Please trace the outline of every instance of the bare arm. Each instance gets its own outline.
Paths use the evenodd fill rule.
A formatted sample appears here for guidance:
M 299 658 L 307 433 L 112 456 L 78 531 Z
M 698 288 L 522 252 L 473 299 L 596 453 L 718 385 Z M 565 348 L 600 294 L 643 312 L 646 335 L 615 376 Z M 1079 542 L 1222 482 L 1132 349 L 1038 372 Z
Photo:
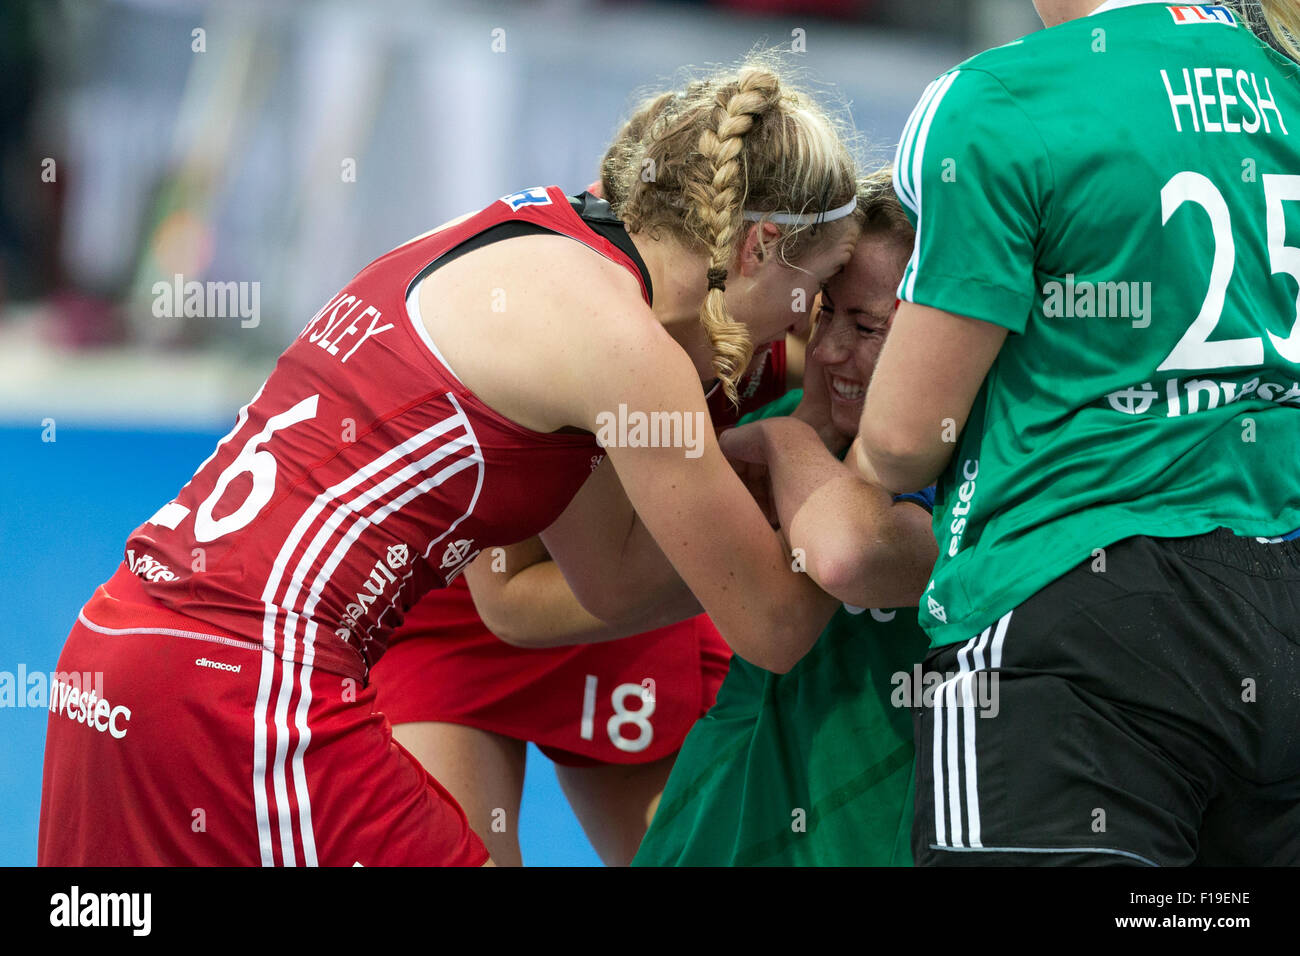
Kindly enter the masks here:
M 793 551 L 804 556 L 808 573 L 819 586 L 843 602 L 862 607 L 899 607 L 918 603 L 938 555 L 926 510 L 908 502 L 895 503 L 892 495 L 880 486 L 862 480 L 827 450 L 822 440 L 810 426 L 794 418 L 773 418 L 725 433 L 722 442 L 726 453 L 745 460 L 767 461 L 776 508 Z
M 585 604 L 594 589 L 617 605 L 636 601 L 645 588 L 644 559 L 652 538 L 737 653 L 764 669 L 785 672 L 809 650 L 838 604 L 806 576 L 792 570 L 790 555 L 721 453 L 713 433 L 694 366 L 658 325 L 643 324 L 632 334 L 604 343 L 599 365 L 588 370 L 592 390 L 587 411 L 594 432 L 601 414 L 625 402 L 631 412 L 679 414 L 695 423 L 698 456 L 692 457 L 681 447 L 609 447 L 608 452 L 619 479 L 641 520 L 608 522 L 608 510 L 577 498 L 561 522 L 578 532 L 559 536 L 553 526 L 543 536 Z
M 964 427 L 974 400 L 1007 335 L 1006 328 L 903 301 L 899 306 L 868 390 L 858 439 L 847 461 L 865 479 L 879 481 L 885 488 L 898 492 L 915 491 L 932 483 L 947 464 L 956 445 L 944 435 L 958 433 Z M 935 387 L 916 388 L 916 382 L 932 383 Z
M 627 627 L 612 626 L 594 616 L 582 606 L 538 537 L 483 554 L 466 569 L 465 574 L 477 611 L 490 631 L 505 642 L 519 647 L 538 648 L 602 642 L 622 638 L 649 628 L 672 622 L 653 612 L 631 620 Z M 687 592 L 678 617 L 686 617 L 698 612 L 698 606 Z M 654 611 L 671 613 L 666 606 Z
M 691 447 L 609 447 L 612 466 L 638 521 L 597 472 L 542 538 L 583 606 L 605 622 L 622 624 L 631 610 L 661 609 L 681 599 L 683 584 L 693 593 L 733 648 L 759 666 L 776 671 L 788 670 L 813 644 L 838 604 L 804 574 L 792 572 L 787 551 L 718 449 L 695 365 L 642 300 L 637 282 L 625 269 L 571 240 L 558 237 L 523 237 L 477 250 L 439 270 L 419 292 L 422 321 L 453 368 L 483 402 L 524 427 L 546 433 L 568 425 L 598 434 L 622 404 L 632 414 L 676 416 L 679 428 L 692 427 Z M 493 312 L 489 292 L 499 283 L 508 294 L 509 311 Z
M 607 460 L 597 469 L 557 521 L 544 531 L 540 538 L 551 552 L 565 556 L 557 564 L 567 585 L 580 604 L 618 636 L 650 630 L 699 614 L 703 608 L 632 507 L 611 462 Z

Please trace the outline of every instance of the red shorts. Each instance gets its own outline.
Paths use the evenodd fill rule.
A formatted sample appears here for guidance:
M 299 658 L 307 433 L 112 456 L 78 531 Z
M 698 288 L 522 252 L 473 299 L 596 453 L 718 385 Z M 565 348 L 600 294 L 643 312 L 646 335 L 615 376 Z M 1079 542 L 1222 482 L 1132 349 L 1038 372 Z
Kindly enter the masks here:
M 370 673 L 379 708 L 393 724 L 430 721 L 459 724 L 534 743 L 552 760 L 567 766 L 649 763 L 676 753 L 695 721 L 709 709 L 727 672 L 732 652 L 706 616 L 614 642 L 548 649 L 522 649 L 504 643 L 487 630 L 475 614 L 468 589 L 459 578 L 444 590 L 431 593 L 409 613 L 386 652 Z
M 254 643 L 167 610 L 145 596 L 137 580 L 123 568 L 95 594 L 79 615 L 58 662 L 59 680 L 51 687 L 38 846 L 39 865 L 481 865 L 488 856 L 457 803 L 391 736 L 391 725 L 374 707 L 374 691 L 336 674 L 281 660 Z

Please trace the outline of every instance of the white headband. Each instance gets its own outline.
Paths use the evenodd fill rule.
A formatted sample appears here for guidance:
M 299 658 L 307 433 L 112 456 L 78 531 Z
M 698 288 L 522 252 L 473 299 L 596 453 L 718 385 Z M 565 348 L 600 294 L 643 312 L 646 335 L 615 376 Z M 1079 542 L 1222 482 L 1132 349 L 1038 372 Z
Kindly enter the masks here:
M 801 214 L 795 213 L 748 210 L 743 211 L 743 219 L 747 221 L 759 221 L 765 219 L 779 225 L 812 225 L 834 221 L 846 217 L 854 212 L 857 207 L 857 200 L 856 196 L 845 204 L 829 211 Z

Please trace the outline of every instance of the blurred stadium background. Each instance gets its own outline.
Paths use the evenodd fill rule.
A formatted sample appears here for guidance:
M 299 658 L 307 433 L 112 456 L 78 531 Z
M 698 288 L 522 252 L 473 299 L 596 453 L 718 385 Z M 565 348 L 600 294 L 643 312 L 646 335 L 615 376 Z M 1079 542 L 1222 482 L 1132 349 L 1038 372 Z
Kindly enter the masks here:
M 434 0 L 200 2 L 196 0 L 5 0 L 0 7 L 0 516 L 0 576 L 11 604 L 0 652 L 0 679 L 51 670 L 78 608 L 121 559 L 124 536 L 183 485 L 272 367 L 278 354 L 324 301 L 370 259 L 439 223 L 527 185 L 552 182 L 578 191 L 595 177 L 598 160 L 638 89 L 671 84 L 681 67 L 731 61 L 757 45 L 785 48 L 815 86 L 842 99 L 872 156 L 887 160 L 912 105 L 931 78 L 976 51 L 1038 28 L 1031 0 L 804 0 L 441 2 Z M 34 864 L 46 712 L 4 694 L 0 687 L 0 865 Z M 532 749 L 521 823 L 524 862 L 535 865 L 598 864 L 559 790 L 550 762 Z M 153 285 L 179 274 L 190 280 L 246 283 L 257 292 L 257 316 L 170 318 L 155 315 Z

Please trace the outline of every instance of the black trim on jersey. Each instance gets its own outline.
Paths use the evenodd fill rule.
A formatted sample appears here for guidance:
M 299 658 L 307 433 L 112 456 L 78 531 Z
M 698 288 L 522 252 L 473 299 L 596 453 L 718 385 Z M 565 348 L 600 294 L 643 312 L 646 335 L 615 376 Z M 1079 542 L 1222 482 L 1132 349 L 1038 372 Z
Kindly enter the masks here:
M 653 304 L 653 286 L 647 266 L 627 232 L 622 221 L 613 212 L 608 202 L 585 191 L 578 196 L 569 198 L 570 204 L 589 227 L 622 251 L 630 258 L 638 270 L 644 283 L 649 303 Z
M 568 197 L 571 207 L 591 230 L 607 240 L 631 259 L 644 283 L 648 299 L 652 304 L 653 294 L 651 278 L 647 267 L 620 220 L 614 215 L 608 203 L 585 191 L 577 197 Z M 453 247 L 425 266 L 407 286 L 407 294 L 433 271 L 463 255 L 499 241 L 529 235 L 566 235 L 546 226 L 523 220 L 508 220 L 489 227 Z
M 456 245 L 426 265 L 407 286 L 407 293 L 436 269 L 467 253 L 502 240 L 528 235 L 558 234 L 554 230 L 536 223 L 520 220 L 508 220 L 491 226 Z

